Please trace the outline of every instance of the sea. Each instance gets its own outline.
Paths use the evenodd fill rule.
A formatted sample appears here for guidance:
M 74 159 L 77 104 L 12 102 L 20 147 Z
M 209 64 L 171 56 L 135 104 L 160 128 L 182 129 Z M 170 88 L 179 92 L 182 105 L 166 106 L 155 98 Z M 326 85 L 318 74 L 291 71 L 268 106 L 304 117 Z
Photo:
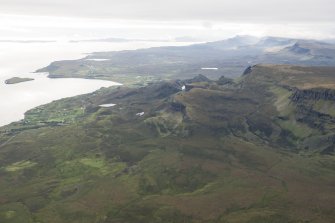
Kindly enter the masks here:
M 13 122 L 18 121 L 24 118 L 24 113 L 33 108 L 62 98 L 71 97 L 96 91 L 102 87 L 108 87 L 123 84 L 110 81 L 69 78 L 52 79 L 47 77 L 48 73 L 34 73 L 37 69 L 45 67 L 54 61 L 63 60 L 70 60 L 83 58 L 93 52 L 132 50 L 144 48 L 163 46 L 180 46 L 192 44 L 188 42 L 163 42 L 151 41 L 107 42 L 81 42 L 58 41 L 54 42 L 0 42 L 0 126 L 4 126 Z M 19 83 L 12 85 L 5 84 L 5 80 L 13 77 L 26 77 L 33 78 L 33 81 Z

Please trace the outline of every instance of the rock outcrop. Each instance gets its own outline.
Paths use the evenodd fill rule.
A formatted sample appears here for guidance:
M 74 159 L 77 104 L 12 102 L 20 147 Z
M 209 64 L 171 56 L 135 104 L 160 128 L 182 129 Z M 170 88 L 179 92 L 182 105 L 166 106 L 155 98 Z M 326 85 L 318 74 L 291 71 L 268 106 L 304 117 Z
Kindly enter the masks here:
M 293 94 L 291 97 L 292 101 L 297 102 L 301 100 L 319 100 L 323 99 L 324 100 L 328 100 L 335 101 L 335 90 L 331 89 L 317 88 L 313 89 L 307 89 L 301 90 L 299 89 L 295 89 Z

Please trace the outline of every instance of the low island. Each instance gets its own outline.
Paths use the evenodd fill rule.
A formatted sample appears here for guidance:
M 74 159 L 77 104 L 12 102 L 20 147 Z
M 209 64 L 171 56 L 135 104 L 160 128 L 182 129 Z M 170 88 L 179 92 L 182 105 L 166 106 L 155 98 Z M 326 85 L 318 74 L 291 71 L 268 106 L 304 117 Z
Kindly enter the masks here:
M 26 78 L 15 77 L 5 80 L 5 84 L 17 84 L 23 82 L 32 81 L 35 79 L 31 78 Z

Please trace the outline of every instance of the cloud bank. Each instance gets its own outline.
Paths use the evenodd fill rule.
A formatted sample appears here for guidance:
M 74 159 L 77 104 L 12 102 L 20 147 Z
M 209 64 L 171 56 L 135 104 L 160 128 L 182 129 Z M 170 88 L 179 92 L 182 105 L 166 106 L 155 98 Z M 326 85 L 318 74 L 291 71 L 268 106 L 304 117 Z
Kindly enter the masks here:
M 166 1 L 154 0 L 54 0 L 1 0 L 0 15 L 0 33 L 3 38 L 14 36 L 55 35 L 60 36 L 105 36 L 123 36 L 127 34 L 134 37 L 147 36 L 160 36 L 164 38 L 171 36 L 198 35 L 208 39 L 218 39 L 236 34 L 267 35 L 288 36 L 312 38 L 335 38 L 335 5 L 332 0 L 172 0 Z

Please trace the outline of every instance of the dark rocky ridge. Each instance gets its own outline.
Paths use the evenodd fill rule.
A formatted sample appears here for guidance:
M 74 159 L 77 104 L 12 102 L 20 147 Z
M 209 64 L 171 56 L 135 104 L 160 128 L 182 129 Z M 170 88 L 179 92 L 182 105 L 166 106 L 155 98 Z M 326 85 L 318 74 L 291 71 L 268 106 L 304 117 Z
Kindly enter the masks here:
M 312 51 L 310 49 L 301 47 L 299 43 L 297 43 L 292 46 L 287 48 L 290 52 L 298 54 L 308 54 Z
M 313 88 L 315 89 L 305 89 L 299 90 L 301 89 L 295 89 L 293 90 L 294 92 L 292 96 L 291 95 L 292 101 L 297 102 L 301 100 L 319 100 L 321 99 L 326 100 L 335 101 L 335 90 L 333 89 L 317 88 Z
M 247 75 L 251 73 L 252 71 L 253 66 L 249 66 L 244 70 L 243 75 Z

